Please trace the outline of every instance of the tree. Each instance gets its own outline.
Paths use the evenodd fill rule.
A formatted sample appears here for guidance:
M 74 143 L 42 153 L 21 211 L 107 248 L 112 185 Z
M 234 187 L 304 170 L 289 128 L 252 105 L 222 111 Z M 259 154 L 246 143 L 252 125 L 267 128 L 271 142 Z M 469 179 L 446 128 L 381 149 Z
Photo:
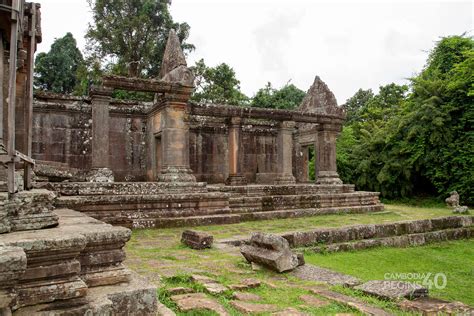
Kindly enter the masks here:
M 236 77 L 235 71 L 228 65 L 224 63 L 222 63 L 214 67 L 210 67 L 206 65 L 203 59 L 200 59 L 192 68 L 195 75 L 195 83 L 196 89 L 191 98 L 193 101 L 201 103 L 227 104 L 236 105 L 243 105 L 248 103 L 248 97 L 243 94 L 240 90 L 240 82 Z
M 93 24 L 90 24 L 86 35 L 89 50 L 92 56 L 110 61 L 113 65 L 108 67 L 113 73 L 122 75 L 150 77 L 157 77 L 170 28 L 174 28 L 182 44 L 183 52 L 189 52 L 195 48 L 192 44 L 186 43 L 191 27 L 186 23 L 174 23 L 169 10 L 170 0 L 88 0 L 93 16 Z
M 48 53 L 39 53 L 35 60 L 35 67 L 34 84 L 36 89 L 47 90 L 52 92 L 65 94 L 75 92 L 80 94 L 81 90 L 81 77 L 83 77 L 86 70 L 81 52 L 77 47 L 76 41 L 71 33 L 67 33 L 64 37 L 55 40 Z
M 254 97 L 252 99 L 251 105 L 254 107 L 266 108 L 285 109 L 289 109 L 289 110 L 297 108 L 301 103 L 306 93 L 295 86 L 295 85 L 287 83 L 286 85 L 279 89 L 274 89 L 269 81 L 264 88 L 258 90 Z
M 371 89 L 366 90 L 360 89 L 350 98 L 349 98 L 343 106 L 346 112 L 346 124 L 350 124 L 353 122 L 361 120 L 360 115 L 360 111 L 365 108 L 369 101 L 373 100 L 374 94 Z
M 337 162 L 341 176 L 345 181 L 355 183 L 359 189 L 380 191 L 383 196 L 388 198 L 411 196 L 418 194 L 435 194 L 444 198 L 453 190 L 459 191 L 463 203 L 474 203 L 474 113 L 474 66 L 473 39 L 464 35 L 442 38 L 431 51 L 425 66 L 419 74 L 411 79 L 409 87 L 392 84 L 381 87 L 379 93 L 368 98 L 364 98 L 361 90 L 352 98 L 348 100 L 352 113 L 338 141 L 338 151 Z

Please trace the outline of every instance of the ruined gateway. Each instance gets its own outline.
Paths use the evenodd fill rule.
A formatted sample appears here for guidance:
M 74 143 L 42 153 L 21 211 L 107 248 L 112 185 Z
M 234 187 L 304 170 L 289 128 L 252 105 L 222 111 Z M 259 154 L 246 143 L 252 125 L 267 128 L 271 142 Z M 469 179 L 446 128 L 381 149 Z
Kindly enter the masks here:
M 1 130 L 0 211 L 0 314 L 29 315 L 34 313 L 71 314 L 154 314 L 156 309 L 156 290 L 122 265 L 125 255 L 122 248 L 130 237 L 130 228 L 181 226 L 234 223 L 242 221 L 308 216 L 338 212 L 369 212 L 383 210 L 377 192 L 356 192 L 353 185 L 341 183 L 336 169 L 336 139 L 342 127 L 344 115 L 333 94 L 318 76 L 298 110 L 292 111 L 190 103 L 189 99 L 193 89 L 193 78 L 174 32 L 170 33 L 161 70 L 161 78 L 155 80 L 112 76 L 103 77 L 101 85 L 91 87 L 88 98 L 42 93 L 33 94 L 33 60 L 36 44 L 41 42 L 40 5 L 19 0 L 9 0 L 4 7 L 17 10 L 1 10 L 0 37 L 0 76 L 3 85 L 0 91 Z M 155 103 L 112 100 L 114 89 L 150 92 L 156 94 Z M 308 181 L 309 147 L 315 148 L 316 182 Z

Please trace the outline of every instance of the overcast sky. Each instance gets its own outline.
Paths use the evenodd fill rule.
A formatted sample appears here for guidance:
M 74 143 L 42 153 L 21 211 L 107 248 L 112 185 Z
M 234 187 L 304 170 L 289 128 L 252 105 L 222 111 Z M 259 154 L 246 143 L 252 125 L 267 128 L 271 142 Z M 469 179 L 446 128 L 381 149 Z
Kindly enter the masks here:
M 360 88 L 378 90 L 378 86 L 393 82 L 404 83 L 406 78 L 421 70 L 427 57 L 427 53 L 441 36 L 458 35 L 468 31 L 473 36 L 473 5 L 471 1 L 363 1 L 255 0 L 172 0 L 171 11 L 175 21 L 188 23 L 191 27 L 191 34 L 188 41 L 196 46 L 196 50 L 188 56 L 188 66 L 202 58 L 212 67 L 224 61 L 234 68 L 244 93 L 251 96 L 269 81 L 276 87 L 280 87 L 289 81 L 305 91 L 310 87 L 315 75 L 319 75 L 335 94 L 340 105 Z M 39 47 L 39 51 L 48 51 L 55 38 L 62 37 L 67 32 L 72 32 L 82 50 L 85 44 L 84 35 L 91 16 L 86 0 L 38 0 L 42 6 L 43 43 Z

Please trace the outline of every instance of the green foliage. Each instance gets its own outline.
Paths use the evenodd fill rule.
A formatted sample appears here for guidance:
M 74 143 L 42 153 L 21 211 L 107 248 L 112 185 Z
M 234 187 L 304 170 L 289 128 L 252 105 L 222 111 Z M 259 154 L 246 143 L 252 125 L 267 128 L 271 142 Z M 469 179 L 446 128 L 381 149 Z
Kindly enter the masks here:
M 301 90 L 292 84 L 287 84 L 279 89 L 274 89 L 269 81 L 264 88 L 259 89 L 255 95 L 252 99 L 251 106 L 256 107 L 264 108 L 287 109 L 291 110 L 297 108 L 300 104 L 305 96 L 305 92 Z
M 186 43 L 191 27 L 186 23 L 175 23 L 169 11 L 170 0 L 88 0 L 93 16 L 93 23 L 89 25 L 86 37 L 91 55 L 102 60 L 107 60 L 112 64 L 107 67 L 113 74 L 127 75 L 135 77 L 157 77 L 165 47 L 168 35 L 170 29 L 175 29 L 180 40 L 184 51 L 188 52 L 194 49 L 193 45 Z
M 453 36 L 441 39 L 430 54 L 426 65 L 420 74 L 410 80 L 410 88 L 393 84 L 381 87 L 378 95 L 372 95 L 370 91 L 359 90 L 346 104 L 349 120 L 338 142 L 338 166 L 343 181 L 355 183 L 359 189 L 380 191 L 385 198 L 406 197 L 421 193 L 436 193 L 444 197 L 451 191 L 458 190 L 464 203 L 474 203 L 474 133 L 473 129 L 474 115 L 474 66 L 473 39 L 463 36 Z
M 35 64 L 34 85 L 36 89 L 52 91 L 53 92 L 67 94 L 74 92 L 80 94 L 84 87 L 82 80 L 87 72 L 81 52 L 77 47 L 76 41 L 71 33 L 67 33 L 64 37 L 55 40 L 48 53 L 39 53 L 35 60 Z
M 240 82 L 236 77 L 235 71 L 228 65 L 224 63 L 222 63 L 214 67 L 210 67 L 206 65 L 203 59 L 200 59 L 192 68 L 195 75 L 195 83 L 196 89 L 191 99 L 199 103 L 229 104 L 234 105 L 243 105 L 248 104 L 248 97 L 243 94 L 240 90 Z
M 373 99 L 374 94 L 371 89 L 365 90 L 359 89 L 354 96 L 347 100 L 344 106 L 346 113 L 346 123 L 349 124 L 361 120 L 360 111 L 364 108 L 367 103 Z

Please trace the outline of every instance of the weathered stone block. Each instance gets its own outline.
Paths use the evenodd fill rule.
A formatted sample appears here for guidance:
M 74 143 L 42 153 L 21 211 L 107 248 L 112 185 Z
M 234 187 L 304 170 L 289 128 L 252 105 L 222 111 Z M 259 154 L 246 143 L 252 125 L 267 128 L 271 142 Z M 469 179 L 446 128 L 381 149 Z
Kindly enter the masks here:
M 203 232 L 194 231 L 190 230 L 185 230 L 182 234 L 181 242 L 193 249 L 195 249 L 199 250 L 207 248 L 211 248 L 213 241 L 213 236 Z
M 394 280 L 384 280 L 382 281 L 374 280 L 355 287 L 357 289 L 362 291 L 367 294 L 376 296 L 385 299 L 397 300 L 399 299 L 406 298 L 411 299 L 428 296 L 428 289 L 414 283 Z
M 255 262 L 270 268 L 278 272 L 283 272 L 292 270 L 298 266 L 299 264 L 298 256 L 291 251 L 287 240 L 282 237 L 274 235 L 261 233 L 255 233 L 251 236 L 250 245 L 243 245 L 240 250 L 242 254 L 248 262 Z
M 36 189 L 29 191 L 22 191 L 17 193 L 10 199 L 3 198 L 4 202 L 4 206 L 8 214 L 8 218 L 11 231 L 33 230 L 56 226 L 58 223 L 58 216 L 52 212 L 54 208 L 53 203 L 55 202 L 56 196 L 54 192 L 41 189 Z M 6 195 L 6 193 L 0 193 L 0 195 Z

